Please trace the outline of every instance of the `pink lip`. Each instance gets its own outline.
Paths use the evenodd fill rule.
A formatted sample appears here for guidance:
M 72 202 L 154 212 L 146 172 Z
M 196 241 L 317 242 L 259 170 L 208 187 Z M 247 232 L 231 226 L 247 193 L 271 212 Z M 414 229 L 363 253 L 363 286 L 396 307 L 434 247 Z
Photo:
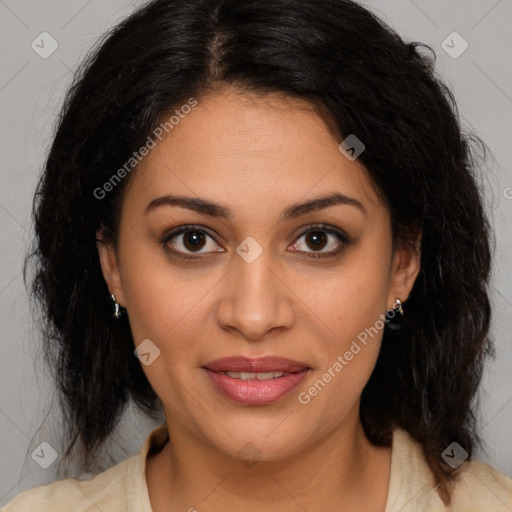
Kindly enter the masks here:
M 306 377 L 309 372 L 310 368 L 301 363 L 280 357 L 264 357 L 256 359 L 252 359 L 241 356 L 236 356 L 216 360 L 206 364 L 204 370 L 218 391 L 238 403 L 246 405 L 265 405 L 276 401 L 288 394 Z M 268 380 L 261 380 L 253 379 L 245 380 L 233 378 L 221 373 L 226 371 L 243 372 L 253 372 L 257 373 L 275 371 L 281 371 L 290 374 Z

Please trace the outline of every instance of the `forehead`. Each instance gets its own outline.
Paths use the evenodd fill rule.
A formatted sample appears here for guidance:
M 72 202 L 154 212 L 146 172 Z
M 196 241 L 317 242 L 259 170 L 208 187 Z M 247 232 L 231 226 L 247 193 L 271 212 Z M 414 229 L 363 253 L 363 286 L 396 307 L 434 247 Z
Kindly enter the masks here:
M 371 208 L 383 208 L 366 170 L 358 160 L 350 162 L 338 148 L 340 141 L 331 132 L 322 118 L 309 103 L 280 95 L 255 96 L 242 93 L 235 89 L 227 88 L 197 99 L 197 105 L 174 120 L 160 139 L 153 137 L 157 145 L 143 159 L 129 187 L 142 200 L 150 200 L 159 195 L 173 193 L 200 196 L 231 205 L 233 210 L 259 207 L 268 207 L 274 204 L 282 205 L 337 191 L 356 198 Z M 164 124 L 172 113 L 162 119 Z

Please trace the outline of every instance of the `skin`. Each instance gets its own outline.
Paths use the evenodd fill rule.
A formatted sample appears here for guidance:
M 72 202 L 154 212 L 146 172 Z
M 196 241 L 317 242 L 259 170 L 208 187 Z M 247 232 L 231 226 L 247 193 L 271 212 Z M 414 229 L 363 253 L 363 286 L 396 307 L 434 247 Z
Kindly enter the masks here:
M 158 453 L 147 458 L 146 478 L 153 511 L 214 510 L 319 511 L 343 503 L 343 511 L 383 511 L 387 500 L 391 449 L 372 446 L 364 434 L 358 412 L 361 393 L 374 368 L 381 343 L 382 329 L 306 406 L 298 401 L 298 393 L 308 390 L 366 328 L 371 327 L 399 299 L 406 301 L 420 268 L 418 246 L 402 243 L 392 252 L 390 213 L 380 200 L 361 163 L 349 160 L 337 149 L 340 142 L 308 104 L 278 95 L 258 97 L 227 87 L 197 99 L 199 104 L 146 156 L 130 180 L 123 203 L 117 251 L 111 243 L 98 243 L 99 260 L 109 289 L 127 312 L 136 347 L 149 338 L 161 351 L 150 365 L 141 367 L 163 403 L 171 441 Z M 210 360 L 235 355 L 257 356 L 278 355 L 305 363 L 312 369 L 296 391 L 272 404 L 263 406 L 239 405 L 217 392 L 201 368 Z M 162 206 L 144 213 L 151 200 L 170 193 L 204 198 L 232 209 L 232 219 L 214 218 L 176 206 Z M 280 211 L 295 202 L 302 202 L 336 191 L 361 201 L 366 213 L 351 205 L 336 205 L 278 223 Z M 171 228 L 196 223 L 206 230 L 203 245 L 194 250 L 188 234 L 175 236 L 167 245 L 186 254 L 203 253 L 204 259 L 184 260 L 167 252 L 160 241 Z M 325 242 L 319 249 L 303 231 L 316 222 L 344 231 L 352 241 L 346 245 L 324 230 Z M 236 247 L 249 235 L 263 248 L 259 257 L 249 264 L 237 254 Z M 239 460 L 247 442 L 255 446 L 260 460 L 250 467 Z M 309 255 L 329 252 L 342 248 L 335 257 L 314 258 Z

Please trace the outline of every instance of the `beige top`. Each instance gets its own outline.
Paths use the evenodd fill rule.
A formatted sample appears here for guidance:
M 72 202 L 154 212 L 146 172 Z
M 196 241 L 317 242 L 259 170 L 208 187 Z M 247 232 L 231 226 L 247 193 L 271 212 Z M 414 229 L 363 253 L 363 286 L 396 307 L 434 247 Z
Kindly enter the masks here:
M 434 478 L 424 459 L 420 445 L 404 430 L 397 428 L 393 434 L 390 481 L 385 512 L 435 512 L 442 511 L 475 512 L 483 511 L 496 512 L 512 512 L 512 479 L 486 464 L 474 461 L 462 465 L 463 470 L 453 492 L 451 506 L 445 508 L 434 487 Z M 168 439 L 166 424 L 154 428 L 147 437 L 139 453 L 123 461 L 90 479 L 66 478 L 22 492 L 1 508 L 2 512 L 152 512 L 145 477 L 146 458 L 149 450 L 158 450 Z

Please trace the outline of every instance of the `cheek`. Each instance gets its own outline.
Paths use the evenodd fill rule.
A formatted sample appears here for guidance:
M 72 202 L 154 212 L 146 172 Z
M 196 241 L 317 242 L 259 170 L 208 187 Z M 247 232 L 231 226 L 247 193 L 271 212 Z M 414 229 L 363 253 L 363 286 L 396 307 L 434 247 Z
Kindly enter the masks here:
M 359 334 L 375 325 L 386 310 L 389 287 L 387 267 L 384 263 L 388 260 L 374 256 L 368 257 L 363 256 L 364 250 L 355 252 L 327 277 L 306 279 L 302 278 L 304 289 L 308 291 L 304 295 L 306 304 L 313 312 L 328 334 L 327 338 L 333 349 L 340 350 L 350 345 L 351 340 L 356 339 Z
M 297 400 L 305 415 L 314 418 L 323 417 L 321 430 L 327 432 L 336 426 L 341 418 L 346 417 L 353 408 L 358 406 L 360 396 L 372 373 L 379 355 L 384 324 L 377 315 L 377 321 L 370 310 L 364 314 L 344 314 L 345 321 L 339 320 L 337 337 L 331 337 L 332 342 L 322 347 L 322 363 L 312 374 L 307 383 L 298 391 Z
M 152 353 L 149 365 L 142 364 L 142 368 L 156 394 L 166 403 L 178 403 L 181 410 L 187 410 L 187 393 L 183 392 L 183 385 L 190 382 L 191 368 L 198 365 L 197 355 L 201 353 L 201 341 L 204 337 L 205 316 L 212 309 L 207 292 L 215 284 L 208 279 L 184 279 L 180 273 L 169 264 L 149 264 L 152 258 L 143 251 L 133 251 L 124 264 L 123 288 L 130 326 L 135 346 L 149 346 Z M 151 340 L 150 345 L 143 340 Z
M 162 352 L 171 350 L 176 343 L 188 345 L 199 339 L 198 333 L 204 324 L 204 316 L 211 307 L 208 303 L 208 292 L 213 289 L 219 278 L 204 272 L 185 272 L 168 262 L 163 249 L 152 246 L 135 246 L 129 251 L 125 251 L 122 267 L 123 292 L 131 328 L 136 346 L 147 337 L 156 344 Z
M 326 335 L 318 338 L 318 351 L 321 361 L 306 385 L 299 390 L 298 401 L 311 412 L 315 411 L 326 419 L 342 417 L 357 401 L 375 366 L 379 353 L 383 330 L 385 325 L 383 318 L 386 311 L 388 288 L 386 258 L 375 257 L 376 252 L 368 251 L 371 257 L 362 255 L 364 251 L 358 251 L 353 260 L 348 260 L 328 279 L 317 281 L 312 280 L 309 284 L 308 302 L 317 317 L 317 323 Z

